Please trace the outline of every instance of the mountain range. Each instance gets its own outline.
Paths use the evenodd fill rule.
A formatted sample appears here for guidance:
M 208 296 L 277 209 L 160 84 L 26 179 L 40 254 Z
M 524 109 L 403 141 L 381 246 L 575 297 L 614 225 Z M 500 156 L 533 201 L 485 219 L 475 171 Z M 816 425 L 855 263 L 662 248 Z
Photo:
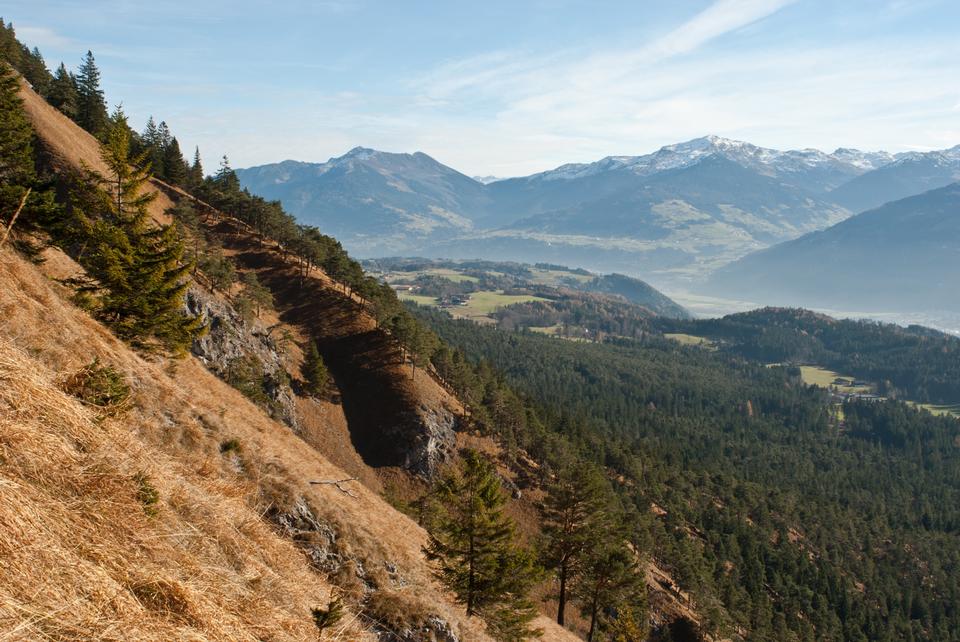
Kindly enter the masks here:
M 693 281 L 751 252 L 831 226 L 864 209 L 960 180 L 960 145 L 944 151 L 891 154 L 842 148 L 829 153 L 813 149 L 780 151 L 715 136 L 705 136 L 639 156 L 611 156 L 592 163 L 570 164 L 526 177 L 476 180 L 420 152 L 402 155 L 358 147 L 323 164 L 290 161 L 237 170 L 241 184 L 257 194 L 280 201 L 303 222 L 314 224 L 341 239 L 346 247 L 360 256 L 410 255 L 501 260 L 547 261 L 640 275 L 660 285 Z
M 704 289 L 715 295 L 742 296 L 747 292 L 752 299 L 772 303 L 850 310 L 911 312 L 922 310 L 960 311 L 960 182 L 886 204 L 847 219 L 831 227 L 747 256 L 720 269 L 711 275 Z

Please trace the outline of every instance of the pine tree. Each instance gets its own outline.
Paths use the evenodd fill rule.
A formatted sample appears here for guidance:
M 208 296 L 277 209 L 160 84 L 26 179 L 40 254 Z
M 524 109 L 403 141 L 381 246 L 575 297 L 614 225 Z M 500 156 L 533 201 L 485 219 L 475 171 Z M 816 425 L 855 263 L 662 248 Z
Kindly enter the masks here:
M 243 275 L 242 280 L 244 287 L 242 297 L 248 300 L 258 319 L 264 307 L 272 307 L 273 303 L 273 297 L 271 291 L 261 284 L 255 272 L 248 272 Z
M 76 81 L 72 74 L 69 73 L 62 62 L 57 69 L 51 82 L 48 90 L 47 97 L 48 102 L 67 116 L 72 119 L 77 119 L 78 101 L 78 95 Z
M 184 159 L 178 142 L 176 137 L 171 137 L 169 144 L 164 148 L 162 161 L 163 171 L 163 179 L 168 183 L 179 186 L 185 184 L 187 176 L 187 166 Z
M 138 347 L 151 350 L 159 346 L 174 353 L 183 353 L 204 329 L 200 318 L 187 316 L 183 310 L 183 297 L 187 287 L 186 275 L 193 266 L 183 261 L 184 247 L 173 226 L 157 226 L 150 223 L 147 208 L 156 195 L 142 189 L 149 178 L 143 157 L 130 158 L 130 134 L 124 114 L 118 109 L 100 155 L 109 170 L 109 177 L 96 177 L 107 197 L 103 219 L 95 224 L 94 246 L 87 263 L 107 291 L 102 298 L 100 314 L 120 336 Z
M 32 129 L 22 107 L 22 101 L 19 95 L 19 82 L 13 69 L 5 63 L 0 62 L 0 219 L 3 225 L 19 204 L 28 187 L 32 186 L 35 177 L 32 142 Z
M 80 126 L 96 136 L 100 136 L 106 131 L 108 120 L 107 110 L 103 92 L 100 86 L 100 72 L 96 65 L 92 52 L 88 51 L 78 71 L 76 78 L 78 100 L 77 105 L 77 121 Z
M 200 186 L 203 182 L 204 176 L 199 149 L 197 145 L 195 148 L 195 152 L 192 163 L 189 169 L 188 176 L 188 186 L 194 189 Z
M 227 155 L 223 155 L 220 165 L 214 179 L 214 181 L 222 193 L 232 194 L 240 190 L 239 180 L 230 165 Z
M 594 546 L 586 560 L 574 586 L 574 594 L 581 604 L 581 613 L 591 621 L 587 641 L 592 642 L 599 628 L 604 624 L 601 620 L 602 613 L 615 613 L 618 607 L 622 605 L 642 606 L 646 611 L 646 596 L 644 574 L 638 564 L 636 556 L 619 538 L 614 530 L 608 534 L 605 541 L 595 542 Z
M 591 544 L 597 540 L 604 526 L 606 511 L 603 480 L 593 467 L 585 464 L 577 465 L 567 463 L 561 467 L 555 480 L 547 485 L 547 495 L 542 506 L 543 530 L 546 539 L 542 557 L 545 566 L 554 571 L 559 584 L 557 622 L 563 626 L 570 582 L 575 581 L 582 568 L 582 564 Z
M 450 472 L 440 480 L 435 490 L 439 510 L 425 552 L 428 558 L 438 564 L 434 575 L 455 594 L 457 601 L 465 606 L 468 615 L 479 615 L 487 619 L 492 632 L 502 639 L 520 639 L 538 634 L 528 628 L 536 613 L 526 596 L 530 588 L 540 577 L 530 553 L 515 544 L 515 526 L 503 510 L 506 500 L 493 466 L 475 451 L 465 451 L 462 468 Z
M 311 340 L 306 351 L 305 358 L 302 371 L 305 382 L 305 389 L 310 395 L 318 396 L 322 394 L 326 388 L 329 380 L 329 373 L 315 342 Z

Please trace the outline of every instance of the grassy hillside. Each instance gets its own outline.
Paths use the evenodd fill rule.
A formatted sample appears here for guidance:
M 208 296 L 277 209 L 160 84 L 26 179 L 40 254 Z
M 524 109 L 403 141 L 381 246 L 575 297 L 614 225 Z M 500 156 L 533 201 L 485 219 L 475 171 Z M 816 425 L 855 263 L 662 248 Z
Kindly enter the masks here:
M 81 267 L 53 248 L 36 257 L 48 276 L 6 246 L 0 254 L 0 307 L 5 313 L 0 335 L 5 393 L 0 408 L 2 442 L 17 445 L 17 454 L 0 460 L 5 483 L 23 493 L 8 509 L 16 555 L 0 587 L 3 631 L 27 638 L 109 638 L 112 631 L 142 639 L 307 639 L 317 635 L 310 609 L 328 606 L 335 592 L 346 602 L 346 617 L 326 635 L 341 639 L 398 639 L 400 628 L 411 626 L 427 637 L 449 631 L 461 639 L 487 639 L 482 621 L 468 617 L 436 583 L 422 551 L 427 533 L 377 494 L 384 476 L 403 481 L 411 462 L 383 462 L 362 449 L 376 445 L 378 433 L 407 413 L 462 412 L 456 400 L 429 376 L 411 377 L 409 364 L 393 357 L 396 345 L 359 306 L 359 297 L 315 267 L 305 278 L 287 254 L 238 221 L 220 214 L 210 219 L 229 259 L 244 271 L 255 271 L 275 292 L 280 316 L 269 330 L 324 341 L 340 401 L 296 399 L 302 422 L 297 432 L 269 418 L 262 408 L 215 376 L 197 359 L 140 356 L 70 301 L 74 291 L 53 281 L 82 274 Z M 58 173 L 99 162 L 99 143 L 23 86 L 24 104 L 49 165 Z M 107 414 L 84 408 L 64 395 L 69 377 L 94 361 L 116 373 L 132 393 L 122 412 Z M 151 215 L 160 222 L 170 220 L 163 207 L 188 199 L 182 191 L 154 181 Z M 546 639 L 570 639 L 569 634 L 541 618 Z M 236 297 L 212 292 L 216 305 L 232 306 Z M 362 402 L 373 396 L 391 404 L 377 408 Z M 295 372 L 299 349 L 284 357 Z M 349 473 L 330 463 L 324 452 L 353 470 Z M 339 486 L 320 482 L 358 477 Z M 285 299 L 284 287 L 302 294 Z

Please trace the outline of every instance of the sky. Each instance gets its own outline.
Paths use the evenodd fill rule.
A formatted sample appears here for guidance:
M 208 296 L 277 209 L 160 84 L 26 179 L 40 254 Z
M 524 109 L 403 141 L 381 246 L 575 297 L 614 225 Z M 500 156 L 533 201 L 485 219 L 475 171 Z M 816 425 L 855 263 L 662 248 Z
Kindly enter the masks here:
M 468 175 L 517 176 L 612 155 L 637 155 L 710 133 L 779 149 L 851 147 L 892 151 L 943 149 L 960 143 L 960 0 L 677 0 L 672 2 L 581 0 L 462 1 L 330 0 L 266 2 L 203 0 L 165 2 L 4 0 L 3 19 L 12 21 L 21 40 L 40 49 L 51 69 L 62 61 L 75 70 L 88 48 L 94 52 L 109 105 L 120 104 L 138 130 L 150 115 L 167 122 L 186 154 L 198 146 L 208 172 L 225 153 L 236 168 L 292 159 L 321 162 L 359 146 L 397 152 L 422 151 Z

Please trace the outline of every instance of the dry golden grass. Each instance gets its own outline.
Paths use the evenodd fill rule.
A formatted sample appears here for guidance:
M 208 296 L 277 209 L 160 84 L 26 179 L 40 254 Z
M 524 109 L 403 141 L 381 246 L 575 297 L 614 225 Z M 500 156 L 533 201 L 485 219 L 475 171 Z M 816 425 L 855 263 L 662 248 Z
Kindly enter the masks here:
M 146 360 L 115 338 L 109 331 L 69 303 L 69 293 L 7 247 L 0 252 L 0 487 L 0 640 L 40 639 L 169 640 L 316 639 L 310 608 L 327 605 L 335 580 L 310 569 L 306 555 L 264 518 L 272 512 L 303 504 L 337 531 L 337 551 L 349 560 L 340 576 L 362 564 L 368 579 L 380 585 L 390 581 L 383 569 L 396 567 L 410 611 L 446 619 L 462 641 L 487 640 L 482 623 L 466 616 L 435 583 L 421 551 L 426 532 L 362 484 L 352 484 L 350 497 L 330 485 L 309 485 L 309 481 L 349 477 L 287 427 L 277 423 L 190 357 L 180 361 Z M 24 86 L 25 108 L 45 147 L 65 169 L 86 165 L 103 170 L 96 141 Z M 57 384 L 96 358 L 123 374 L 132 391 L 126 412 L 107 418 L 60 390 Z M 458 401 L 428 376 L 405 383 L 419 400 L 463 413 Z M 324 634 L 324 639 L 370 640 L 355 602 L 341 624 Z M 80 268 L 61 253 L 48 250 L 45 268 L 53 278 L 76 273 Z M 577 639 L 542 617 L 546 640 Z M 172 202 L 162 192 L 150 211 L 159 221 Z M 361 313 L 352 332 L 372 328 L 373 320 Z M 344 432 L 337 419 L 332 429 L 318 434 L 332 439 Z M 241 448 L 221 454 L 220 444 L 234 439 Z M 324 274 L 314 273 L 329 289 L 337 288 Z M 155 489 L 157 502 L 146 507 L 145 502 Z M 342 463 L 358 464 L 348 453 Z M 396 366 L 398 377 L 410 367 Z
M 305 555 L 262 519 L 273 503 L 301 497 L 315 509 L 318 517 L 336 526 L 341 552 L 362 562 L 368 570 L 396 564 L 409 592 L 426 611 L 448 620 L 463 640 L 486 640 L 481 622 L 467 618 L 434 583 L 420 549 L 426 538 L 422 529 L 359 483 L 350 498 L 329 485 L 311 486 L 309 480 L 339 479 L 349 476 L 208 371 L 196 359 L 146 361 L 66 300 L 67 293 L 7 248 L 0 252 L 0 486 L 0 639 L 308 639 L 316 634 L 309 609 L 326 603 L 332 584 L 309 568 Z M 55 387 L 58 380 L 96 358 L 123 373 L 131 388 L 130 411 L 97 425 L 98 413 Z M 148 515 L 138 497 L 140 473 L 160 492 L 156 516 Z M 218 451 L 224 439 L 237 439 L 243 448 L 239 464 Z M 358 620 L 348 616 L 343 639 L 364 639 Z

